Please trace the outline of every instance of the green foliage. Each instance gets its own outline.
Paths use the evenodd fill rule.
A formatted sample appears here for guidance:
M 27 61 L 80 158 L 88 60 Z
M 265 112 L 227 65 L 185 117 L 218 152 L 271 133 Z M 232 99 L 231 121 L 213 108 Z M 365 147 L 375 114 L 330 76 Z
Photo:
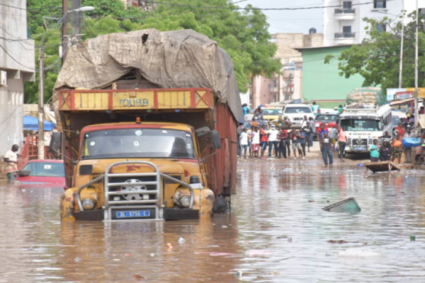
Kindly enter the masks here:
M 369 39 L 364 39 L 361 45 L 353 45 L 350 49 L 344 50 L 338 58 L 334 58 L 331 54 L 325 57 L 325 63 L 329 63 L 331 60 L 338 59 L 339 61 L 338 67 L 340 71 L 340 75 L 348 78 L 355 74 L 359 74 L 364 78 L 364 82 L 363 86 L 375 86 L 379 85 L 384 89 L 398 87 L 399 73 L 399 67 L 402 27 L 401 19 L 393 20 L 386 17 L 380 20 L 366 18 L 362 19 L 369 24 L 365 29 Z M 412 87 L 414 84 L 415 30 L 415 14 L 413 13 L 407 16 L 410 20 L 409 24 L 404 26 L 403 69 L 403 76 L 402 87 Z M 425 59 L 424 55 L 425 47 L 425 37 L 422 25 L 419 29 L 419 72 L 425 72 Z M 375 27 L 380 24 L 386 24 L 386 32 L 380 32 Z M 424 78 L 419 77 L 419 86 L 425 86 Z
M 83 40 L 105 34 L 152 28 L 164 31 L 191 29 L 203 34 L 216 41 L 232 58 L 240 92 L 246 92 L 252 77 L 258 75 L 270 76 L 274 73 L 280 72 L 281 65 L 278 59 L 272 59 L 276 51 L 276 45 L 270 41 L 266 16 L 260 11 L 250 6 L 241 11 L 227 0 L 167 0 L 168 3 L 174 3 L 179 5 L 166 5 L 159 4 L 153 11 L 147 12 L 134 8 L 125 9 L 123 3 L 117 0 L 82 0 L 82 6 L 95 6 L 95 11 L 84 12 L 83 34 Z M 29 12 L 28 19 L 32 37 L 36 39 L 36 45 L 45 47 L 45 66 L 49 68 L 45 73 L 45 101 L 49 98 L 59 71 L 60 65 L 58 50 L 60 43 L 60 26 L 53 20 L 43 22 L 43 16 L 48 16 L 61 18 L 61 8 L 62 0 L 28 0 L 28 6 Z M 26 102 L 33 102 L 37 100 L 38 86 L 38 73 L 37 82 L 25 84 Z M 217 7 L 209 9 L 204 6 Z

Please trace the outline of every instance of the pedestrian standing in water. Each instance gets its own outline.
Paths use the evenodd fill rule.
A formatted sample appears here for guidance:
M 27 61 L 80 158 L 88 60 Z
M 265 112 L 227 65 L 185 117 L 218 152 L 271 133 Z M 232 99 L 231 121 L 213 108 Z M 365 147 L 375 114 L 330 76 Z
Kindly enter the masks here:
M 313 147 L 313 141 L 314 137 L 317 133 L 314 121 L 312 117 L 310 117 L 309 120 L 309 124 L 311 132 L 310 131 L 309 140 L 309 150 L 310 152 L 310 147 Z
M 382 146 L 381 147 L 379 151 L 380 160 L 383 161 L 389 161 L 391 159 L 392 149 L 390 144 L 389 141 L 384 141 Z
M 248 142 L 249 138 L 249 134 L 247 133 L 248 129 L 246 128 L 244 128 L 242 133 L 240 135 L 241 154 L 242 157 L 246 159 L 247 155 Z
M 298 153 L 303 150 L 302 149 L 298 137 L 298 133 L 294 130 L 292 130 L 290 136 L 290 138 L 292 142 L 292 148 L 294 156 L 294 159 L 297 159 L 297 150 L 298 152 Z
M 322 156 L 324 163 L 325 166 L 332 165 L 333 163 L 333 158 L 331 148 L 331 140 L 328 136 L 328 133 L 326 132 L 325 131 L 320 139 L 320 141 Z
M 404 148 L 405 162 L 403 163 L 407 164 L 411 164 L 412 158 L 412 148 Z M 411 132 L 409 128 L 404 135 L 404 138 L 408 138 L 411 137 Z
M 302 153 L 302 159 L 305 159 L 306 155 L 306 151 L 307 133 L 305 132 L 305 128 L 303 128 L 298 134 L 297 138 L 299 139 L 302 150 L 300 153 L 300 157 Z
M 277 156 L 278 152 L 277 148 L 278 142 L 278 136 L 279 132 L 276 128 L 274 124 L 273 124 L 268 132 L 268 137 L 269 147 L 268 154 L 268 158 L 272 158 L 273 148 L 275 151 L 275 156 Z
M 12 149 L 8 150 L 4 156 L 4 160 L 6 163 L 6 172 L 8 183 L 13 183 L 17 176 L 17 172 L 18 170 L 17 166 L 18 160 L 18 155 L 17 153 L 19 149 L 19 145 L 15 144 L 10 148 Z
M 260 141 L 260 132 L 259 132 L 257 127 L 252 128 L 254 129 L 252 133 L 252 151 L 253 157 L 259 157 Z
M 343 158 L 344 156 L 345 149 L 347 142 L 346 134 L 344 126 L 341 126 L 338 135 L 338 144 L 339 154 L 338 156 L 341 162 L 345 162 Z
M 304 132 L 306 136 L 305 137 L 305 143 L 304 147 L 307 147 L 309 153 L 310 151 L 310 137 L 312 134 L 311 125 L 310 127 L 310 123 L 307 119 L 307 121 L 305 125 L 302 129 L 302 132 Z M 304 155 L 305 157 L 305 154 Z
M 268 140 L 268 133 L 266 131 L 266 127 L 268 127 L 264 124 L 263 124 L 260 129 L 260 140 L 261 154 L 261 158 L 265 158 L 264 155 L 265 152 L 267 148 Z
M 289 135 L 287 130 L 285 127 L 281 126 L 281 130 L 279 136 L 280 141 L 279 148 L 279 158 L 283 157 L 284 158 L 286 159 L 287 157 L 287 144 L 289 140 Z
M 396 139 L 393 141 L 392 146 L 392 157 L 391 161 L 393 162 L 396 158 L 398 160 L 398 164 L 402 163 L 401 162 L 401 157 L 403 150 L 402 140 L 402 136 L 400 135 L 398 135 Z
M 373 144 L 371 146 L 369 152 L 370 150 L 370 158 L 371 162 L 378 162 L 379 160 L 379 152 L 378 141 L 376 138 L 374 141 L 373 139 Z

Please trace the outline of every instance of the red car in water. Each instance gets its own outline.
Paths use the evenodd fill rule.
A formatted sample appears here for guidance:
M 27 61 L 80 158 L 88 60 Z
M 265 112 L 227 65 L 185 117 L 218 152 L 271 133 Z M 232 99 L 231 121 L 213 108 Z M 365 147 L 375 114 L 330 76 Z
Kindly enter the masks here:
M 63 187 L 65 186 L 65 176 L 64 165 L 62 160 L 31 160 L 25 165 L 23 169 L 18 172 L 17 182 L 18 180 L 22 186 L 34 186 Z
M 315 117 L 314 125 L 316 129 L 316 133 L 319 134 L 321 130 L 320 129 L 321 125 L 324 124 L 325 124 L 325 129 L 326 127 L 329 131 L 330 132 L 332 128 L 338 128 L 339 119 L 339 115 L 337 114 L 320 114 Z

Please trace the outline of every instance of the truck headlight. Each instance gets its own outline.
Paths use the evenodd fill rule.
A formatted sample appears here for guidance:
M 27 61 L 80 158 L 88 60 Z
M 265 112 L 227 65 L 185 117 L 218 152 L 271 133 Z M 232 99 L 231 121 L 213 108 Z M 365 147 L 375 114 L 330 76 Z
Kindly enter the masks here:
M 95 206 L 95 201 L 94 201 L 91 199 L 87 198 L 82 200 L 82 205 L 85 210 L 90 210 L 94 208 Z
M 183 196 L 182 198 L 181 196 L 180 202 L 181 206 L 186 207 L 186 208 L 189 207 L 190 203 L 190 196 Z

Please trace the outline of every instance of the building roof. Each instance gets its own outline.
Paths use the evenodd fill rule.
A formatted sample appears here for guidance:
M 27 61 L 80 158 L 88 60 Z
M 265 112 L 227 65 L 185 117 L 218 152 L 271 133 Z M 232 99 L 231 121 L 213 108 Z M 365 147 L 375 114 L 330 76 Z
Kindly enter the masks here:
M 354 45 L 360 45 L 358 44 L 347 44 L 345 45 L 335 45 L 329 46 L 313 47 L 309 47 L 297 48 L 293 48 L 296 50 L 300 52 L 305 51 L 303 50 L 308 50 L 325 49 L 329 48 L 346 47 L 350 47 Z

